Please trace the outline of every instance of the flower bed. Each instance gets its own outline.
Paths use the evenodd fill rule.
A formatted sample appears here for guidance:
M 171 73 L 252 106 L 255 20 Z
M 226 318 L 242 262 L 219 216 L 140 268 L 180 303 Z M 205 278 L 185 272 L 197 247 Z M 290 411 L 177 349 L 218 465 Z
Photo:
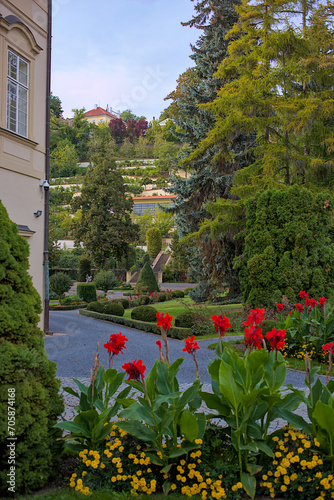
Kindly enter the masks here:
M 55 426 L 70 432 L 65 438 L 66 446 L 80 457 L 81 465 L 71 478 L 70 486 L 86 495 L 101 485 L 109 485 L 111 491 L 127 491 L 135 495 L 174 492 L 190 497 L 240 499 L 261 494 L 288 499 L 329 499 L 334 497 L 334 381 L 329 379 L 334 343 L 328 341 L 322 348 L 329 360 L 326 386 L 315 378 L 316 371 L 306 364 L 306 384 L 309 394 L 292 386 L 284 387 L 286 375 L 286 362 L 282 353 L 288 337 L 286 328 L 274 328 L 263 336 L 261 326 L 264 319 L 264 309 L 253 309 L 245 322 L 245 356 L 241 358 L 234 352 L 224 347 L 222 340 L 230 326 L 228 318 L 220 314 L 211 316 L 219 339 L 216 349 L 216 359 L 207 367 L 211 377 L 212 392 L 204 392 L 198 374 L 197 352 L 199 348 L 194 336 L 186 338 L 183 351 L 192 356 L 194 363 L 194 383 L 184 391 L 180 391 L 177 374 L 183 359 L 170 360 L 168 339 L 172 316 L 158 312 L 156 329 L 160 327 L 161 337 L 156 343 L 158 358 L 148 375 L 141 359 L 134 359 L 124 363 L 120 372 L 113 368 L 114 357 L 126 348 L 127 338 L 121 333 L 112 335 L 104 346 L 109 352 L 109 366 L 106 370 L 100 364 L 98 349 L 96 354 L 89 388 L 77 381 L 79 392 L 69 388 L 63 388 L 78 399 L 77 414 L 73 421 L 60 422 Z M 288 427 L 273 431 L 271 425 L 278 417 L 290 423 Z M 296 411 L 301 403 L 306 403 L 309 421 L 297 415 Z M 207 422 L 212 418 L 218 418 L 225 422 L 226 427 L 217 427 Z M 208 416 L 201 411 L 203 401 L 211 412 Z

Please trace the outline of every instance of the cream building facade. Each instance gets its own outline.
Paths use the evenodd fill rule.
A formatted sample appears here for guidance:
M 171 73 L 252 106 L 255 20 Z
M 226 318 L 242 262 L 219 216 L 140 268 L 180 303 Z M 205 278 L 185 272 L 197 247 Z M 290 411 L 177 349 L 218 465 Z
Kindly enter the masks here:
M 0 0 L 0 199 L 7 210 L 10 218 L 18 225 L 20 234 L 26 238 L 30 246 L 30 274 L 43 302 L 45 297 L 45 285 L 43 260 L 45 212 L 44 205 L 47 186 L 45 182 L 46 134 L 47 59 L 48 0 Z M 42 316 L 40 326 L 43 327 L 44 317 Z

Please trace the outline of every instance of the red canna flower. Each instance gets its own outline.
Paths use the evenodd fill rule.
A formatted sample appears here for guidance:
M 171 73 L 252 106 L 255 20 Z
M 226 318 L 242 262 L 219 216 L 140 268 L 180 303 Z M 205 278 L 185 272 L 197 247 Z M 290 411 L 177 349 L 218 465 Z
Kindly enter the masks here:
M 196 350 L 200 349 L 198 343 L 194 341 L 195 337 L 196 336 L 191 336 L 193 337 L 187 337 L 189 338 L 185 339 L 185 346 L 182 351 L 184 352 L 188 352 L 188 353 L 193 355 L 195 351 Z
M 109 351 L 107 352 L 111 352 L 115 355 L 117 355 L 121 352 L 122 354 L 122 350 L 126 348 L 125 343 L 125 342 L 129 340 L 127 339 L 124 334 L 123 336 L 120 331 L 119 333 L 110 335 L 110 340 L 103 346 Z
M 128 380 L 134 380 L 139 381 L 144 379 L 144 373 L 146 369 L 146 367 L 143 363 L 141 359 L 137 360 L 132 360 L 132 362 L 125 363 L 122 367 L 126 372 L 129 377 Z
M 261 345 L 264 339 L 261 333 L 262 329 L 253 325 L 249 326 L 251 327 L 245 329 L 245 339 L 244 344 L 252 349 L 256 348 L 260 350 L 261 349 Z
M 158 345 L 160 351 L 162 349 L 162 345 L 160 340 L 159 339 L 156 343 L 156 345 Z
M 324 306 L 327 302 L 327 298 L 323 297 L 319 297 L 319 304 L 320 306 Z
M 303 299 L 307 299 L 308 297 L 308 296 L 305 291 L 300 291 L 299 296 L 299 297 Z
M 297 303 L 296 305 L 296 309 L 300 312 L 303 312 L 303 306 L 304 308 L 303 304 L 299 303 Z
M 278 312 L 282 311 L 282 310 L 284 306 L 282 303 L 278 303 L 280 304 L 276 304 Z
M 228 318 L 220 314 L 217 316 L 218 315 L 214 315 L 210 318 L 214 321 L 215 325 L 215 329 L 220 335 L 224 336 L 227 329 L 231 327 L 230 323 Z
M 334 350 L 334 343 L 332 342 L 330 342 L 326 344 L 322 347 L 326 355 L 328 352 L 331 356 L 333 354 Z
M 247 326 L 255 326 L 261 324 L 263 324 L 262 323 L 264 319 L 264 309 L 262 309 L 258 308 L 254 310 L 252 308 L 251 311 L 248 317 L 246 322 L 244 322 L 244 325 Z
M 164 313 L 157 312 L 156 314 L 157 320 L 157 324 L 158 328 L 159 326 L 163 328 L 163 330 L 167 330 L 170 328 L 171 328 L 173 317 L 171 317 L 167 311 L 165 316 Z
M 311 309 L 315 307 L 317 304 L 317 303 L 316 299 L 312 298 L 311 299 L 307 297 L 305 303 L 308 307 L 309 305 Z
M 285 344 L 285 340 L 286 330 L 282 330 L 273 328 L 271 331 L 266 334 L 266 338 L 270 341 L 270 346 L 272 350 L 276 350 L 276 351 L 281 349 L 284 348 Z

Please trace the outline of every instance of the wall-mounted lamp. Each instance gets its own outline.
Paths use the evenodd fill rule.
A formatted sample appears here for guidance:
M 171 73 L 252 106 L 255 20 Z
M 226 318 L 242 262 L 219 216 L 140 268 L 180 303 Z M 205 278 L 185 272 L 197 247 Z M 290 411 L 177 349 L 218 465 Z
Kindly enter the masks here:
M 41 216 L 42 214 L 42 210 L 36 210 L 38 211 L 34 212 L 35 217 L 37 218 Z

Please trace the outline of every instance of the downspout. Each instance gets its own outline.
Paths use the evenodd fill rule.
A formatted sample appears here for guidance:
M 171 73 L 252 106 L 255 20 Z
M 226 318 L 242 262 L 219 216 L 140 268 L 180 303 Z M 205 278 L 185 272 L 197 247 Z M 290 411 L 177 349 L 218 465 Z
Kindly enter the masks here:
M 45 144 L 45 178 L 49 184 L 50 146 L 50 104 L 51 82 L 51 50 L 52 28 L 52 0 L 48 0 L 47 50 L 47 63 L 46 86 L 46 121 Z M 43 258 L 45 295 L 44 304 L 44 332 L 45 334 L 49 333 L 49 248 L 48 250 L 49 240 L 49 189 L 44 189 L 44 245 Z

